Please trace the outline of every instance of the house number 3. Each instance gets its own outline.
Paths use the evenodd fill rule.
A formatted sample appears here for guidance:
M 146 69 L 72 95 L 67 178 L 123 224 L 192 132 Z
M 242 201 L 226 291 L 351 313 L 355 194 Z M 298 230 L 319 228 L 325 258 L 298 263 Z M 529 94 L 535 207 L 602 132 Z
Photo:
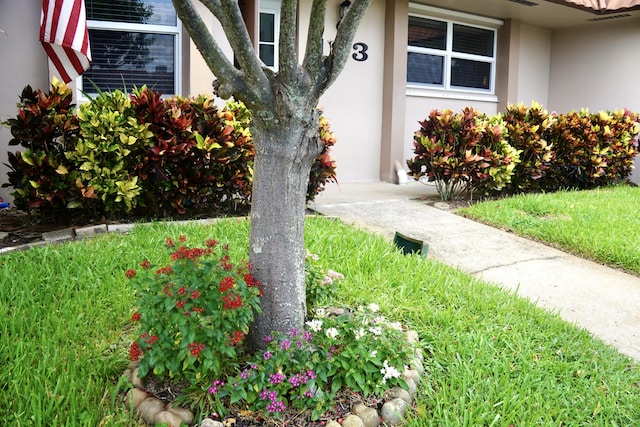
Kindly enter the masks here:
M 363 62 L 367 60 L 368 58 L 368 45 L 364 43 L 360 42 L 358 42 L 353 45 L 353 48 L 356 52 L 352 54 L 352 58 L 357 61 L 359 62 Z

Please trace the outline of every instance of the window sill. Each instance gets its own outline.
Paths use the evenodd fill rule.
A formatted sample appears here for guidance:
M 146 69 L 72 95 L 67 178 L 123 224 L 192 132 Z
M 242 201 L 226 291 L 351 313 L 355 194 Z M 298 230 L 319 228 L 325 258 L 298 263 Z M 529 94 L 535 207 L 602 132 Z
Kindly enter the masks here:
M 424 88 L 407 86 L 406 95 L 412 97 L 421 97 L 434 98 L 458 100 L 471 101 L 486 102 L 497 103 L 498 99 L 497 95 L 477 93 L 437 90 L 429 88 Z

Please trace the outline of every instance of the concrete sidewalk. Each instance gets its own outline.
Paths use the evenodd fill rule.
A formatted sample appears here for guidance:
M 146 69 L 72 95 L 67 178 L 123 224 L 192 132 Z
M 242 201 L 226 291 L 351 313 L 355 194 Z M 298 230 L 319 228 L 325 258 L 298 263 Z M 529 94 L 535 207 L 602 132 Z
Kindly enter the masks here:
M 429 243 L 429 256 L 530 299 L 540 306 L 559 313 L 562 318 L 585 328 L 601 339 L 638 361 L 640 360 L 640 278 L 579 258 L 549 247 L 467 219 L 448 211 L 440 202 L 434 187 L 415 182 L 403 186 L 377 182 L 331 185 L 309 206 L 320 214 L 339 217 L 342 221 L 382 235 L 391 240 L 396 231 Z

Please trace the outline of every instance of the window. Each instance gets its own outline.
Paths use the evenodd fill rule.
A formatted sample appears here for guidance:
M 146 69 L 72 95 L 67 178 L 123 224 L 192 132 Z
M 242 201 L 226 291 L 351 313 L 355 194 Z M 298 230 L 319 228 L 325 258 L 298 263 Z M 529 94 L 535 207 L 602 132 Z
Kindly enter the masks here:
M 259 57 L 265 65 L 275 70 L 277 69 L 278 59 L 278 51 L 280 11 L 280 0 L 260 0 L 260 6 L 259 29 Z
M 95 85 L 102 91 L 125 89 L 130 92 L 134 86 L 139 87 L 145 85 L 166 95 L 178 94 L 179 90 L 181 54 L 180 49 L 180 29 L 177 16 L 171 0 L 86 0 L 86 7 L 90 42 L 93 59 L 90 69 L 82 75 L 80 87 L 86 92 L 95 93 Z
M 454 90 L 460 90 L 493 93 L 494 88 L 496 39 L 496 29 L 467 25 L 450 21 L 411 15 L 409 18 L 407 84 Z

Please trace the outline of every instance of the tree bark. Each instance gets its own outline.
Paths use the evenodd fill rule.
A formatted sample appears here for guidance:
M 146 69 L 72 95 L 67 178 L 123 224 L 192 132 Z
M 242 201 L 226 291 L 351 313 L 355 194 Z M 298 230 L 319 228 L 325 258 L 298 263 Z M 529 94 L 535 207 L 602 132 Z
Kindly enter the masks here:
M 250 244 L 250 259 L 255 275 L 262 283 L 264 294 L 261 300 L 262 314 L 257 317 L 249 336 L 249 347 L 256 349 L 264 347 L 264 339 L 274 331 L 288 333 L 292 328 L 303 329 L 306 312 L 304 222 L 307 187 L 311 165 L 322 149 L 318 134 L 318 112 L 314 109 L 311 117 L 299 118 L 291 117 L 279 127 L 269 122 L 254 122 L 254 145 L 256 153 L 254 164 L 254 177 L 252 196 Z

